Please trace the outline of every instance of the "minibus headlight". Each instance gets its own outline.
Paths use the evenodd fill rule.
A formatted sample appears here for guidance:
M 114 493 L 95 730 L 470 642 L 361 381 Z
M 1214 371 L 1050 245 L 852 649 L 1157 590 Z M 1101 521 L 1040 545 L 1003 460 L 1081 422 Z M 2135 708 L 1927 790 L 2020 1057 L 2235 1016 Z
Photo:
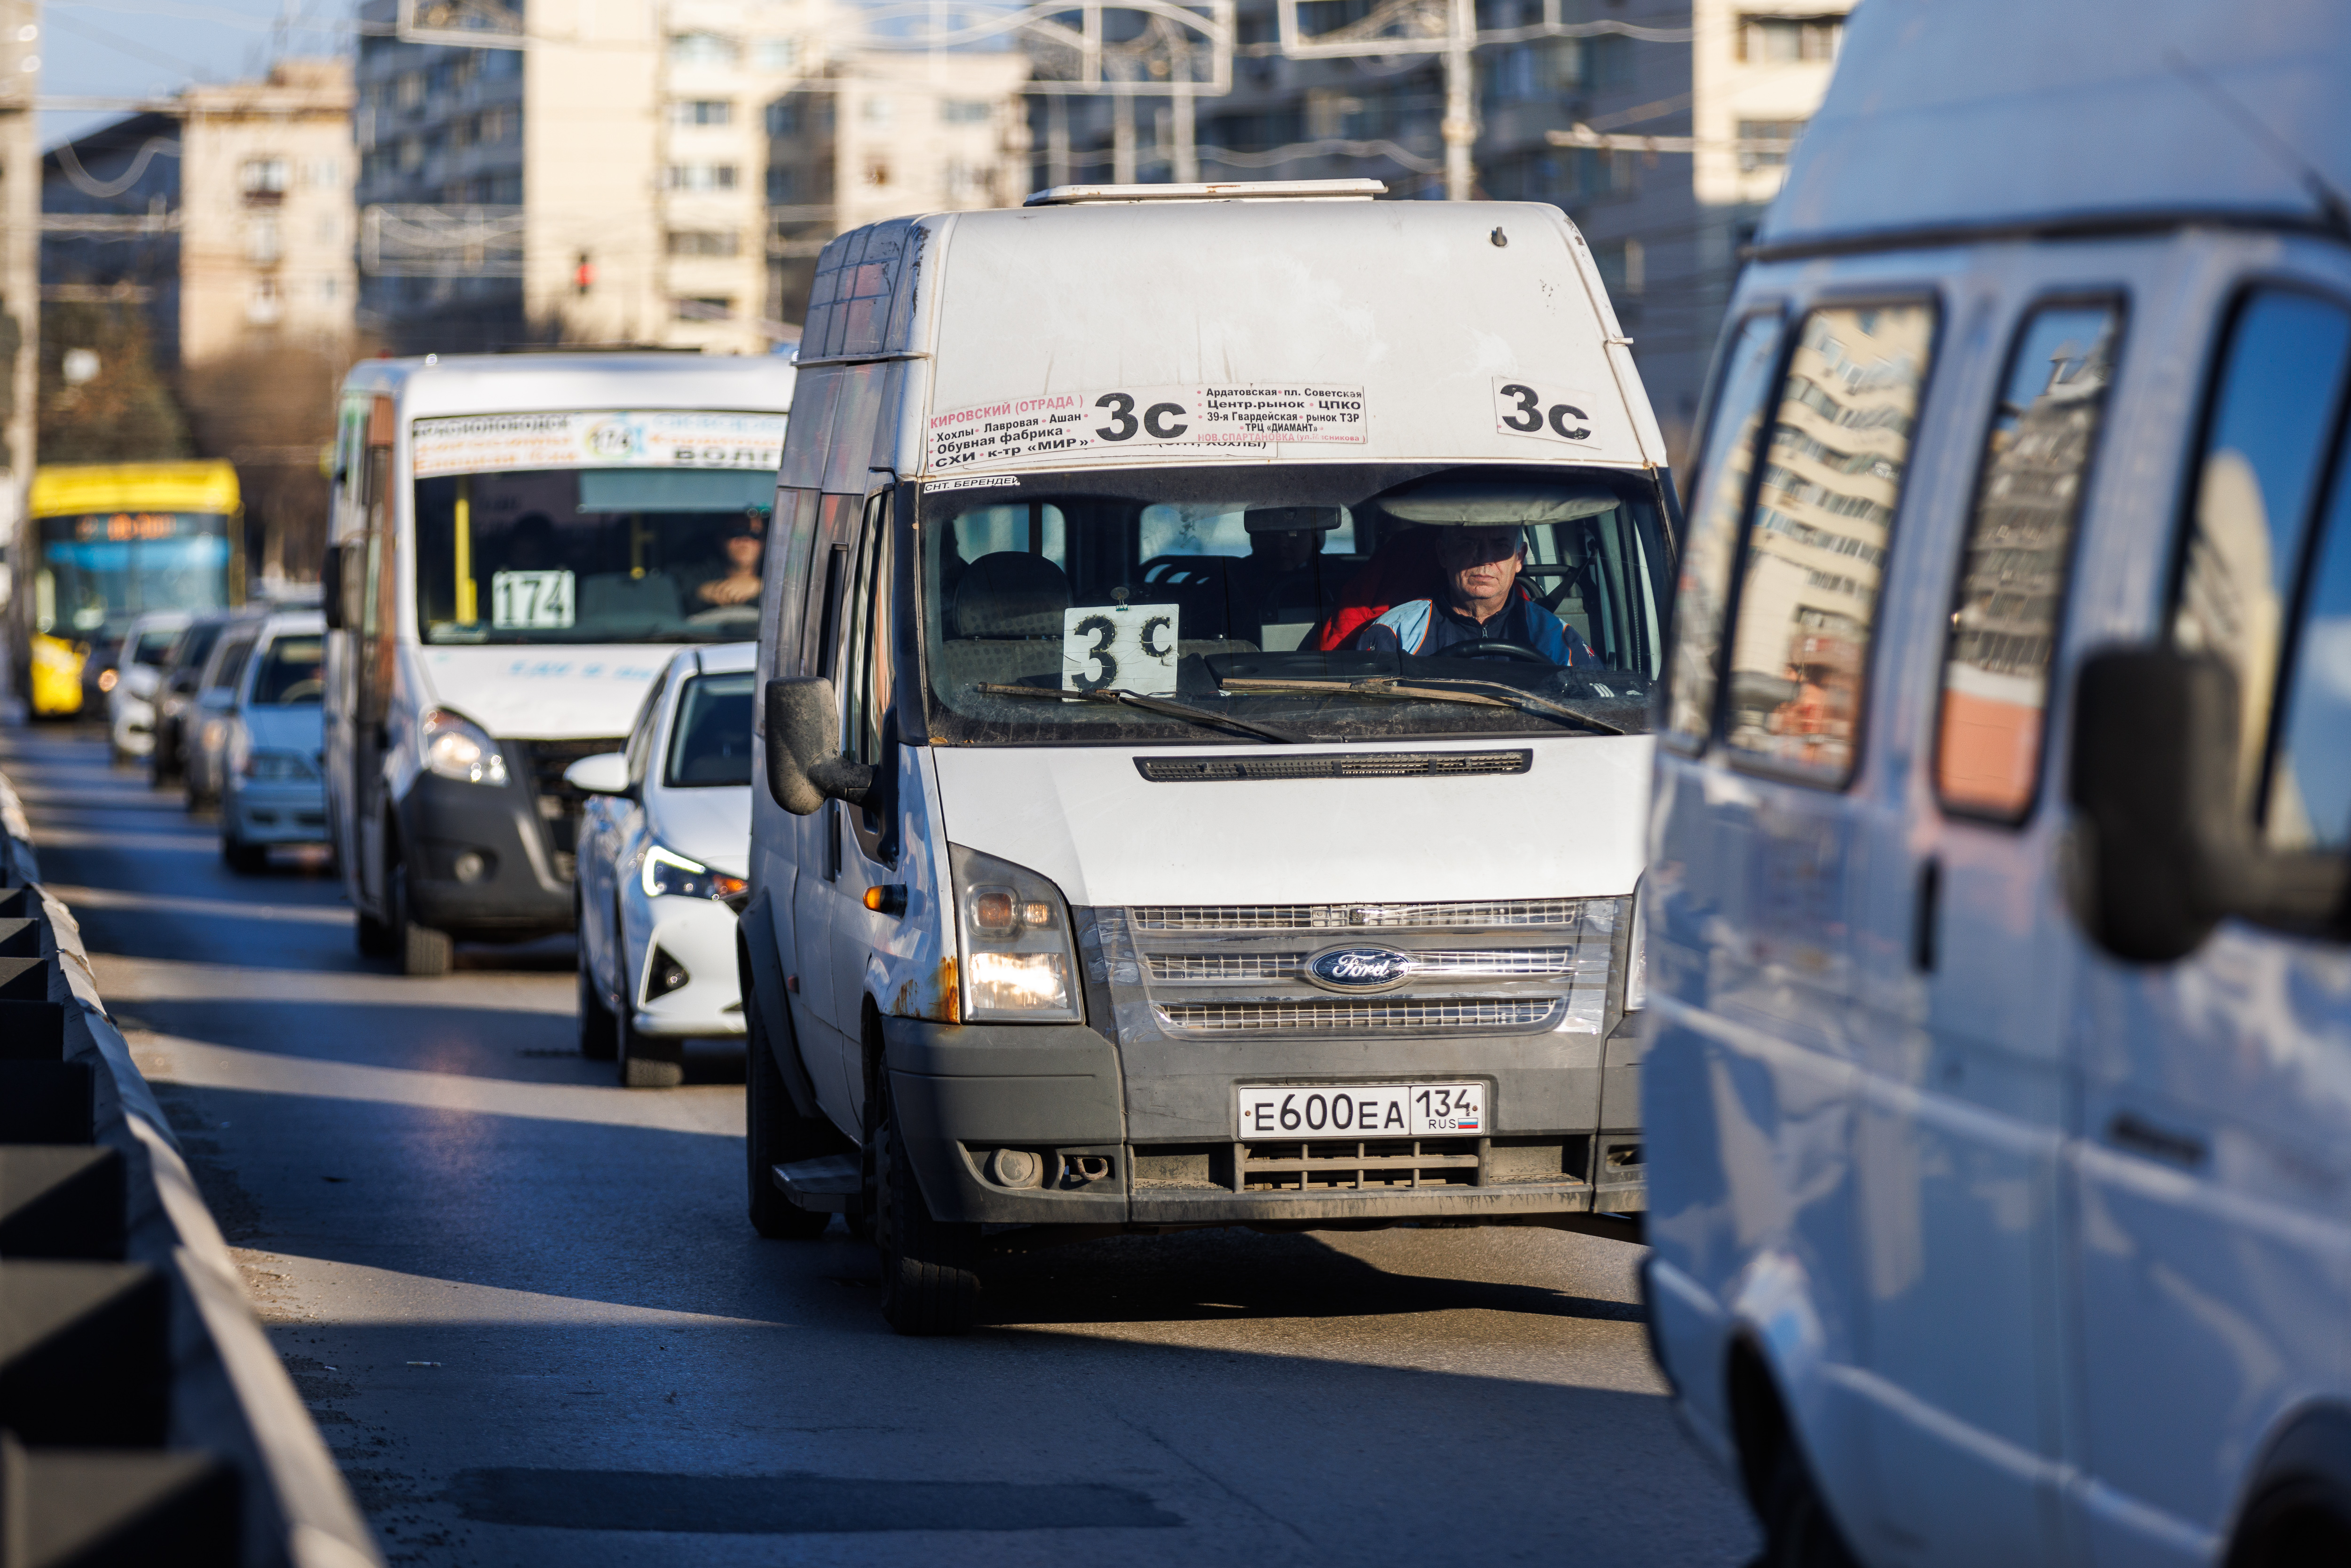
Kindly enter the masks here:
M 713 872 L 707 867 L 654 843 L 648 848 L 641 870 L 641 885 L 647 897 L 669 895 L 724 900 L 742 893 L 747 885 L 744 879 Z
M 949 846 L 963 959 L 961 969 L 962 1015 L 967 1020 L 1080 1021 L 1070 916 L 1060 891 L 1047 877 L 978 852 Z
M 449 711 L 436 708 L 427 711 L 419 721 L 420 748 L 424 767 L 435 775 L 466 782 L 503 788 L 508 781 L 507 765 L 496 743 L 478 726 Z

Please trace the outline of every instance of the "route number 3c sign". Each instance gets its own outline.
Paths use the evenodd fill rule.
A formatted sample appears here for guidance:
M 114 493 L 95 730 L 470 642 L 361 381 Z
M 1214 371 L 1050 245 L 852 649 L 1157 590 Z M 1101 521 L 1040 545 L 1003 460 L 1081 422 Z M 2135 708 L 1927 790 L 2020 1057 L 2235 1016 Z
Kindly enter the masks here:
M 1122 605 L 1075 607 L 1065 612 L 1061 686 L 1063 690 L 1093 691 L 1114 688 L 1144 695 L 1171 695 L 1176 690 L 1177 642 L 1180 607 L 1175 604 Z

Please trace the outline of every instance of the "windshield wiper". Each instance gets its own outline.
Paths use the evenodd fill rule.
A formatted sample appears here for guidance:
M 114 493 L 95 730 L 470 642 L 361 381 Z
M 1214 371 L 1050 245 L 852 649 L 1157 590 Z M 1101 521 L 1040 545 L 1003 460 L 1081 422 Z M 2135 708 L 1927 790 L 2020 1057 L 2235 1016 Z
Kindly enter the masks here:
M 1408 682 L 1400 677 L 1365 677 L 1349 680 L 1305 678 L 1276 679 L 1228 677 L 1218 683 L 1223 689 L 1248 692 L 1282 692 L 1343 691 L 1369 696 L 1506 706 L 1579 723 L 1604 734 L 1624 735 L 1633 732 L 1562 703 L 1501 683 L 1448 677 L 1429 677 Z
M 1210 727 L 1228 727 L 1282 744 L 1297 744 L 1297 738 L 1291 735 L 1240 718 L 1119 688 L 1079 690 L 978 683 L 972 688 L 981 693 L 995 695 L 1085 701 L 1133 707 Z

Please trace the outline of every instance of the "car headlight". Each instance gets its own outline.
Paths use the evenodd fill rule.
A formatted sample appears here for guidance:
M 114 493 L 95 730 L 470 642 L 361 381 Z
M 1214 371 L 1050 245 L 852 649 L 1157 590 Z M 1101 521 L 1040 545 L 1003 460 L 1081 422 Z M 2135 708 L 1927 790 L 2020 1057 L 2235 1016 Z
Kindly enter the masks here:
M 419 721 L 420 747 L 424 767 L 438 776 L 472 783 L 503 788 L 508 781 L 507 766 L 495 741 L 476 725 L 448 710 L 429 709 Z
M 748 886 L 745 879 L 712 871 L 701 863 L 677 854 L 656 843 L 647 848 L 641 872 L 641 884 L 646 896 L 679 896 L 724 900 L 739 894 Z
M 1644 1009 L 1646 1006 L 1646 878 L 1636 883 L 1628 943 L 1627 970 L 1625 989 L 1624 1010 L 1629 1013 Z
M 962 1017 L 968 1020 L 1080 1021 L 1081 1016 L 1078 1003 L 1070 919 L 1061 893 L 1050 880 L 1031 871 L 983 853 L 949 845 L 963 961 L 961 967 Z

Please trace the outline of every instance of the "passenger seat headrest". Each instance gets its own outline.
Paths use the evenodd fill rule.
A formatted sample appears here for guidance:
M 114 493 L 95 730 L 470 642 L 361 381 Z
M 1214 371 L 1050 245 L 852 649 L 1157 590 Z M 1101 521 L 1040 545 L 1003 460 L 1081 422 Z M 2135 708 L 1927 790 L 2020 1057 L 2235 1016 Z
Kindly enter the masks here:
M 1068 580 L 1061 568 L 1044 557 L 1019 551 L 997 551 L 973 560 L 956 587 L 954 602 L 956 635 L 966 637 L 1060 637 L 1071 599 Z

